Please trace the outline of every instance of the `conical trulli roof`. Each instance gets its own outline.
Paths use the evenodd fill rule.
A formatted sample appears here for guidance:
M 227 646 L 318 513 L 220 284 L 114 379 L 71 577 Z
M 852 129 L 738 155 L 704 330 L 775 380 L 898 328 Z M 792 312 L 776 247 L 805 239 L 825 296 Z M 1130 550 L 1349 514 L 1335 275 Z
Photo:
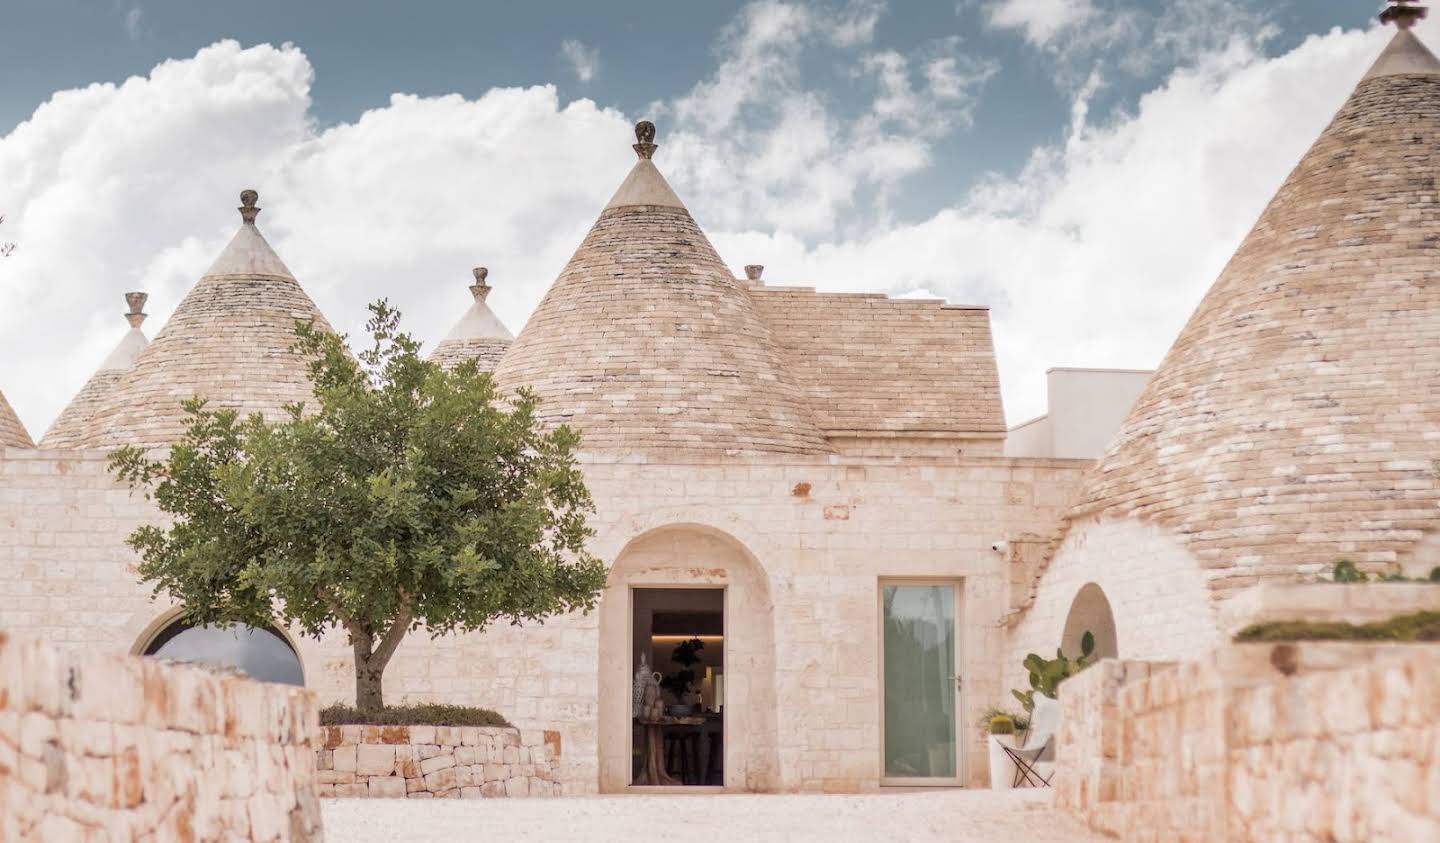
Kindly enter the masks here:
M 475 360 L 481 371 L 493 371 L 514 337 L 488 306 L 485 300 L 491 288 L 487 282 L 488 268 L 478 267 L 473 270 L 474 283 L 469 287 L 474 300 L 467 311 L 430 355 L 430 359 L 448 368 L 467 360 Z
M 651 161 L 654 126 L 643 122 L 637 128 L 639 160 L 495 370 L 501 389 L 530 386 L 544 399 L 539 414 L 546 422 L 571 424 L 581 431 L 585 450 L 685 450 L 798 453 L 826 453 L 830 448 L 811 420 L 744 285 L 732 276 L 692 217 Z
M 229 244 L 179 305 L 167 323 L 107 396 L 96 414 L 92 435 L 76 446 L 107 448 L 130 444 L 147 447 L 166 447 L 183 435 L 186 417 L 180 403 L 196 395 L 207 398 L 213 405 L 279 419 L 287 403 L 313 400 L 306 361 L 289 349 L 295 340 L 294 323 L 311 320 L 328 330 L 329 324 L 253 223 L 259 210 L 255 191 L 242 192 L 242 225 Z
M 0 392 L 0 447 L 35 448 L 34 442 L 4 395 Z
M 1440 61 L 1403 27 L 1277 193 L 1189 321 L 1087 483 L 1073 517 L 1101 514 L 1151 519 L 1178 532 L 1207 569 L 1213 586 L 1222 590 L 1249 584 L 1256 576 L 1310 574 L 1343 558 L 1379 564 L 1407 560 L 1425 532 L 1440 529 L 1440 162 Z
M 133 291 L 125 296 L 129 308 L 126 318 L 130 328 L 90 378 L 52 424 L 41 440 L 41 446 L 48 449 L 72 448 L 94 436 L 93 424 L 96 412 L 110 392 L 147 346 L 149 342 L 141 327 L 146 317 L 142 310 L 148 295 Z

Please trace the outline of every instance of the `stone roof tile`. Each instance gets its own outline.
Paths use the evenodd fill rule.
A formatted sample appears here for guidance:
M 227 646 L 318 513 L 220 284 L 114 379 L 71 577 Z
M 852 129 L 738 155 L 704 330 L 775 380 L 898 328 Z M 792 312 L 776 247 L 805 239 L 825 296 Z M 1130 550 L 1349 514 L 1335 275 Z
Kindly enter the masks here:
M 1194 313 L 1087 482 L 1072 517 L 1095 514 L 1151 519 L 1175 530 L 1198 556 L 1218 590 L 1244 583 L 1256 572 L 1314 572 L 1344 557 L 1377 563 L 1405 560 L 1424 532 L 1440 529 L 1440 185 L 1440 74 L 1431 71 L 1436 59 L 1403 29 L 1356 89 L 1280 189 Z
M 0 392 L 0 447 L 35 448 L 34 442 L 4 395 Z
M 129 308 L 126 319 L 130 327 L 123 337 L 52 424 L 41 440 L 42 447 L 53 449 L 72 448 L 94 435 L 92 428 L 96 411 L 109 393 L 120 380 L 123 373 L 130 368 L 149 343 L 141 327 L 147 315 L 142 310 L 148 295 L 133 291 L 125 296 Z
M 448 368 L 467 360 L 475 360 L 481 371 L 493 371 L 514 337 L 488 306 L 485 301 L 491 288 L 487 282 L 488 268 L 478 267 L 472 271 L 476 283 L 469 286 L 474 300 L 467 311 L 431 353 L 430 359 Z

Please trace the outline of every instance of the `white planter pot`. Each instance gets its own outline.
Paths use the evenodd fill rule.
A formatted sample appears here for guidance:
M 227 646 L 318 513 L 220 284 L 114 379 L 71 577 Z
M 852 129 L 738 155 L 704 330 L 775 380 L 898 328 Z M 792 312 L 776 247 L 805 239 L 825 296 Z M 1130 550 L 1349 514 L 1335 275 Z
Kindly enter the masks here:
M 989 772 L 991 789 L 1000 790 L 1012 788 L 1016 769 L 1014 763 L 1004 751 L 1003 747 L 1015 748 L 1015 735 L 988 735 Z

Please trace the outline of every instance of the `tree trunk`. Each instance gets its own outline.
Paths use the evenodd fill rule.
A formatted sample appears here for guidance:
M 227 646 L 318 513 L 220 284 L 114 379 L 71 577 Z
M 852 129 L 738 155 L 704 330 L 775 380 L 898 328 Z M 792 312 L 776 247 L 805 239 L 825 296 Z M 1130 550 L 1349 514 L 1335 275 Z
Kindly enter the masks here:
M 362 711 L 377 711 L 383 708 L 383 678 L 384 664 L 378 662 L 369 651 L 368 643 L 356 644 L 355 654 L 356 708 Z
M 357 625 L 350 626 L 350 637 L 353 649 L 356 684 L 356 709 L 363 711 L 377 711 L 383 708 L 383 672 L 409 627 L 411 618 L 407 605 L 392 622 L 388 630 L 381 636 L 377 646 L 375 637 Z

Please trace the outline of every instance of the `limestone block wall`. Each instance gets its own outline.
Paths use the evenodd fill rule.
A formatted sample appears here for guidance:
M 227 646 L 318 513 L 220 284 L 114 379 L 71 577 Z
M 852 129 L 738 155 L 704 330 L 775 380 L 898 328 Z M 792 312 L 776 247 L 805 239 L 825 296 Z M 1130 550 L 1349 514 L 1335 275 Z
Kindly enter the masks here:
M 1048 534 L 1068 502 L 1087 462 L 989 457 L 751 457 L 677 458 L 589 455 L 583 464 L 597 507 L 591 551 L 612 565 L 656 531 L 692 531 L 647 571 L 682 570 L 718 535 L 750 560 L 769 593 L 773 656 L 754 662 L 746 676 L 726 676 L 772 693 L 774 746 L 754 756 L 774 758 L 771 776 L 726 780 L 731 788 L 857 790 L 878 788 L 880 707 L 878 588 L 883 578 L 936 578 L 962 581 L 962 726 L 968 782 L 985 779 L 984 736 L 972 725 L 979 711 L 1009 696 L 1001 668 L 1008 660 L 1001 620 L 1009 601 L 1009 565 L 990 545 L 1018 533 Z M 108 477 L 104 452 L 11 451 L 0 462 L 0 621 L 69 648 L 119 653 L 135 650 L 172 610 L 135 579 L 134 554 L 123 542 L 130 529 L 160 517 L 141 496 L 133 496 Z M 520 626 L 498 624 L 478 633 L 431 638 L 421 629 L 406 637 L 385 675 L 387 702 L 449 702 L 494 708 L 522 730 L 558 730 L 565 750 L 557 762 L 562 792 L 569 794 L 623 787 L 624 774 L 601 783 L 601 730 L 626 732 L 628 724 L 603 721 L 602 699 L 609 699 L 616 671 L 628 672 L 629 636 L 601 627 L 607 603 L 628 599 L 629 588 L 644 581 L 618 580 L 604 593 L 599 611 Z M 324 702 L 353 700 L 351 653 L 341 633 L 317 641 L 292 635 L 309 686 Z
M 1074 523 L 1040 575 L 1034 601 L 1010 629 L 1004 672 L 1006 688 L 1028 688 L 1028 682 L 1021 664 L 1027 652 L 1037 652 L 1048 657 L 1061 645 L 1066 621 L 1080 589 L 1088 583 L 1097 583 L 1110 604 L 1115 622 L 1119 658 L 1129 660 L 1170 661 L 1199 658 L 1222 642 L 1211 592 L 1206 583 L 1207 572 L 1169 530 L 1132 519 L 1091 519 Z
M 235 675 L 123 656 L 66 654 L 38 641 L 23 641 L 0 630 L 0 839 L 17 843 L 90 840 L 289 841 L 320 840 L 321 822 L 315 784 L 318 714 L 314 694 L 298 688 L 256 682 Z
M 1389 842 L 1440 839 L 1440 706 L 1440 644 L 1309 643 L 1228 645 L 1205 658 L 1172 667 L 1105 661 L 1061 686 L 1062 722 L 1057 749 L 1057 804 L 1081 815 L 1093 826 L 1129 841 L 1180 840 Z
M 558 731 L 521 730 L 506 727 L 364 726 L 323 726 L 323 743 L 316 758 L 319 796 L 386 798 L 480 798 L 550 796 L 560 793 L 557 775 L 562 740 Z

